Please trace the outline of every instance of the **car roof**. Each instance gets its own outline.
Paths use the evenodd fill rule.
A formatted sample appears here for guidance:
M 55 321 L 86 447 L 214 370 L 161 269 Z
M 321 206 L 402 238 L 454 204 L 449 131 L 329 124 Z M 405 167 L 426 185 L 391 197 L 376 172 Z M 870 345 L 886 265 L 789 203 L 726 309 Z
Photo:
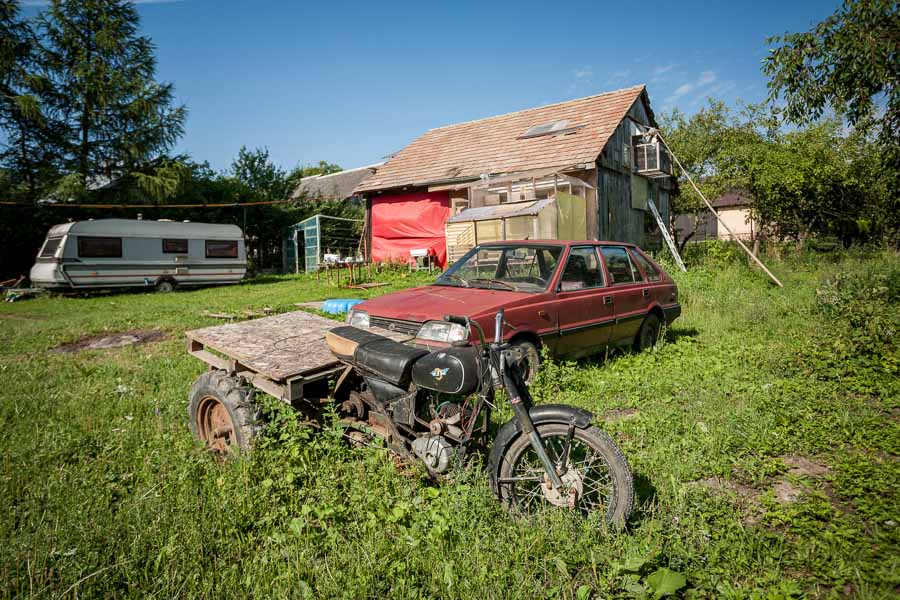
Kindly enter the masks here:
M 491 242 L 482 242 L 477 245 L 484 246 L 521 245 L 525 244 L 546 245 L 574 246 L 587 245 L 615 245 L 631 247 L 637 247 L 635 244 L 617 241 L 591 240 L 564 240 L 542 239 L 529 239 L 527 240 L 506 240 Z

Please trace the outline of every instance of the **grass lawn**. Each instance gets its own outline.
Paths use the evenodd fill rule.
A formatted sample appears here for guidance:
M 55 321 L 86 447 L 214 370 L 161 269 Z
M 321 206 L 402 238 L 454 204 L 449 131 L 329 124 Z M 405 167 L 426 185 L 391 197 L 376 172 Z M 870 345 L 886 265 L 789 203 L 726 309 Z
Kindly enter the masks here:
M 0 448 L 0 597 L 357 597 L 564 598 L 657 597 L 668 591 L 691 598 L 897 597 L 900 581 L 900 351 L 900 258 L 892 253 L 866 255 L 802 256 L 771 264 L 786 286 L 778 290 L 744 263 L 708 260 L 677 276 L 684 312 L 654 351 L 572 363 L 547 363 L 533 392 L 539 402 L 567 402 L 594 411 L 598 423 L 616 439 L 634 469 L 638 494 L 634 519 L 625 533 L 600 530 L 565 512 L 513 519 L 495 502 L 479 469 L 459 472 L 442 485 L 432 485 L 414 468 L 398 468 L 383 449 L 349 449 L 335 427 L 313 435 L 270 401 L 272 423 L 250 459 L 219 464 L 194 442 L 187 428 L 187 392 L 205 366 L 186 354 L 182 331 L 219 322 L 203 314 L 265 307 L 293 311 L 295 302 L 353 295 L 306 277 L 272 277 L 242 285 L 169 294 L 113 294 L 84 298 L 45 298 L 0 306 Z M 163 340 L 111 349 L 55 352 L 54 348 L 95 334 L 160 328 Z M 390 287 L 356 293 L 364 298 L 428 279 L 395 274 Z

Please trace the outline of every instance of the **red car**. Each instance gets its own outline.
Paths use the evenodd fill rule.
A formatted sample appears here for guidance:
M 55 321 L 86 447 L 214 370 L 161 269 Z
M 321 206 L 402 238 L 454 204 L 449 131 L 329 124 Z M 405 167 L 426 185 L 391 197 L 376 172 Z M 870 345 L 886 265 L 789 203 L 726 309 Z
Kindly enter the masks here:
M 445 315 L 464 315 L 478 321 L 489 340 L 494 337 L 494 314 L 503 307 L 507 326 L 502 338 L 519 346 L 527 381 L 532 381 L 539 365 L 539 348 L 546 345 L 555 356 L 578 357 L 593 354 L 612 346 L 632 346 L 638 350 L 655 345 L 662 323 L 670 324 L 681 312 L 675 283 L 661 267 L 634 245 L 616 242 L 535 240 L 487 243 L 476 246 L 429 285 L 385 295 L 356 305 L 348 316 L 348 323 L 358 327 L 380 327 L 416 335 L 416 342 L 431 345 L 450 344 L 477 335 L 460 326 L 441 321 Z

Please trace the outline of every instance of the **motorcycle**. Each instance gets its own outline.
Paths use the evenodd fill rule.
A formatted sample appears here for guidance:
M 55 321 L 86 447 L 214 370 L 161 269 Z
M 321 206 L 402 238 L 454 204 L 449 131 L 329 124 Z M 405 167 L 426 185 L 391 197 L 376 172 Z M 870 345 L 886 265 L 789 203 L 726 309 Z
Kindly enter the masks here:
M 621 527 L 632 513 L 634 490 L 629 464 L 610 436 L 592 424 L 593 414 L 582 409 L 562 404 L 533 405 L 519 366 L 521 358 L 501 337 L 504 325 L 503 310 L 495 314 L 495 338 L 487 344 L 482 326 L 467 317 L 447 315 L 444 320 L 425 323 L 411 346 L 350 325 L 334 328 L 325 337 L 331 351 L 347 368 L 335 384 L 334 396 L 338 401 L 344 424 L 353 432 L 350 437 L 361 442 L 369 432 L 385 440 L 389 448 L 405 458 L 418 458 L 434 476 L 446 473 L 476 449 L 488 450 L 487 466 L 492 490 L 508 510 L 526 512 L 545 506 L 580 510 L 585 513 L 602 513 L 610 524 Z M 500 427 L 488 449 L 490 415 L 501 390 L 515 415 Z M 436 348 L 424 341 L 438 338 L 456 341 Z M 469 342 L 473 328 L 479 338 L 477 343 Z M 433 335 L 436 330 L 443 330 L 441 336 Z

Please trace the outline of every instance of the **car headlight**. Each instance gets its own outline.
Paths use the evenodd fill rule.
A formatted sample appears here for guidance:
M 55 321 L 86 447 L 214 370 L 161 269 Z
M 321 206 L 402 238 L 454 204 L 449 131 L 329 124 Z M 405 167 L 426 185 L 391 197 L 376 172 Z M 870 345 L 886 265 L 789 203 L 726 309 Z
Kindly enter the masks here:
M 351 309 L 348 315 L 347 322 L 350 325 L 355 327 L 370 328 L 370 321 L 369 314 L 364 311 Z
M 420 329 L 416 336 L 416 339 L 452 343 L 466 341 L 468 338 L 468 329 L 463 325 L 441 321 L 433 320 L 425 323 Z

